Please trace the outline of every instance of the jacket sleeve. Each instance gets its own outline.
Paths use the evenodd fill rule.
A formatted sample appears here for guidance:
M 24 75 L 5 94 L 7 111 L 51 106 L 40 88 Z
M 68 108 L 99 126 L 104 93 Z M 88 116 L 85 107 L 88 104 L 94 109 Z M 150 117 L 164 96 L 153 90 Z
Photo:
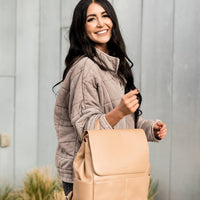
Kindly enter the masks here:
M 157 142 L 161 141 L 158 138 L 157 140 L 154 134 L 153 128 L 156 122 L 157 124 L 157 122 L 161 120 L 146 120 L 140 116 L 137 123 L 137 128 L 140 128 L 144 130 L 148 141 Z
M 81 141 L 83 131 L 85 130 L 89 130 L 94 129 L 94 124 L 99 117 L 100 121 L 100 129 L 112 129 L 112 128 L 105 118 L 105 114 L 102 106 L 99 99 L 99 94 L 98 94 L 101 89 L 96 82 L 95 77 L 95 76 L 92 71 L 93 70 L 87 70 L 87 68 L 86 68 L 74 74 L 72 74 L 72 79 L 71 77 L 69 96 L 70 94 L 69 101 L 68 109 L 70 119 L 72 124 L 74 128 L 75 129 L 80 141 Z M 95 66 L 90 66 L 93 67 Z

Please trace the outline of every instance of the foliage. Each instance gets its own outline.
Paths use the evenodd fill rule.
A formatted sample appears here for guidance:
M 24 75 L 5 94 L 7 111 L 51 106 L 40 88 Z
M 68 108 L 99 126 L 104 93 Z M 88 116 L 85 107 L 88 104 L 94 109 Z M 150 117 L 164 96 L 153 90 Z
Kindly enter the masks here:
M 11 200 L 11 196 L 10 198 L 11 193 L 11 189 L 9 185 L 8 184 L 5 188 L 1 188 L 0 186 L 0 200 Z
M 0 200 L 61 200 L 65 199 L 65 196 L 63 191 L 61 182 L 57 177 L 53 177 L 51 172 L 50 174 L 50 168 L 37 168 L 27 173 L 23 183 L 23 188 L 20 190 L 12 191 L 12 189 L 8 186 L 7 185 L 4 189 L 0 187 Z M 154 200 L 156 196 L 158 193 L 158 181 L 152 178 L 150 180 L 149 189 L 148 200 Z
M 25 179 L 24 180 L 24 185 L 22 195 L 21 195 L 24 200 L 48 200 L 55 199 L 54 197 L 60 192 L 62 191 L 62 187 L 57 178 L 52 178 L 52 176 L 49 170 L 49 168 L 44 168 L 42 169 L 35 169 L 27 173 L 27 175 Z
M 152 178 L 151 177 L 149 187 L 148 200 L 154 200 L 154 199 L 158 193 L 158 186 L 159 182 L 155 180 Z
M 31 171 L 27 173 L 23 183 L 23 187 L 21 191 L 14 191 L 12 194 L 12 200 L 59 200 L 63 200 L 65 197 L 64 193 L 62 189 L 61 182 L 57 179 L 59 178 L 52 177 L 52 172 L 51 174 L 49 168 L 39 168 L 37 169 L 31 170 Z

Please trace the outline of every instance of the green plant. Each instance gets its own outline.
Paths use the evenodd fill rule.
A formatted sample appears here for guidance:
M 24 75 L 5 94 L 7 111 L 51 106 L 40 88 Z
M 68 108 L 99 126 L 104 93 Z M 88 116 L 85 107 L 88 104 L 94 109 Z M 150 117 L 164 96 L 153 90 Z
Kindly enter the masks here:
M 156 180 L 152 178 L 151 177 L 149 187 L 148 200 L 154 200 L 154 199 L 158 193 L 158 186 L 159 182 Z
M 15 194 L 15 199 L 18 200 L 43 200 L 64 199 L 64 194 L 60 183 L 57 178 L 53 178 L 50 172 L 49 168 L 42 168 L 40 169 L 35 169 L 27 173 L 26 177 L 25 177 L 23 186 L 23 190 L 16 195 Z
M 4 189 L 0 187 L 0 200 L 61 200 L 65 199 L 65 196 L 62 187 L 61 181 L 57 178 L 52 176 L 52 172 L 51 174 L 49 168 L 38 168 L 40 169 L 35 169 L 28 172 L 24 180 L 23 188 L 20 190 L 12 191 L 12 189 L 8 186 L 7 185 Z M 158 181 L 152 178 L 151 177 L 149 187 L 148 200 L 154 200 L 156 196 L 158 193 Z
M 15 190 L 17 191 L 13 190 L 10 195 L 10 200 L 24 200 L 21 196 L 21 192 L 23 191 L 19 190 Z
M 11 195 L 11 189 L 9 185 L 8 185 L 4 188 L 0 187 L 0 200 L 11 200 L 10 193 Z

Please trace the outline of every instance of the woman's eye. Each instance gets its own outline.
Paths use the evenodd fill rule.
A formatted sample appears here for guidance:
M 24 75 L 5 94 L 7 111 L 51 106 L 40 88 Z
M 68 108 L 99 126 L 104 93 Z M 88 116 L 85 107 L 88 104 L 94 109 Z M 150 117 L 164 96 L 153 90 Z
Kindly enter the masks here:
M 110 17 L 108 16 L 110 15 L 107 14 L 103 15 L 103 17 Z
M 94 18 L 90 18 L 86 21 L 89 22 L 90 22 L 94 20 Z

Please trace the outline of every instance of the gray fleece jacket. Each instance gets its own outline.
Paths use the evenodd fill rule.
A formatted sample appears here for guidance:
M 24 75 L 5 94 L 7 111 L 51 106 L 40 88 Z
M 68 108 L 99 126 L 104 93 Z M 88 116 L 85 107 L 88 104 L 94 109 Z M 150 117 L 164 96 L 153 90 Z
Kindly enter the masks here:
M 108 68 L 114 71 L 113 73 L 101 70 L 92 60 L 87 57 L 83 57 L 77 61 L 69 71 L 65 79 L 62 84 L 57 97 L 55 106 L 54 117 L 55 126 L 57 134 L 58 143 L 55 160 L 59 175 L 62 181 L 67 182 L 73 182 L 73 161 L 78 150 L 79 150 L 81 143 L 81 137 L 84 130 L 94 129 L 95 121 L 100 117 L 100 128 L 103 129 L 113 129 L 112 128 L 105 118 L 105 114 L 109 112 L 119 104 L 121 99 L 124 94 L 124 87 L 117 76 L 117 72 L 119 64 L 119 59 L 108 55 L 101 51 L 96 49 L 99 57 L 104 61 Z M 148 141 L 158 141 L 155 137 L 152 128 L 156 121 L 154 120 L 145 120 L 140 116 L 136 128 L 142 128 L 145 132 Z M 126 116 L 117 123 L 114 127 L 114 129 L 130 129 L 135 127 L 134 114 Z

